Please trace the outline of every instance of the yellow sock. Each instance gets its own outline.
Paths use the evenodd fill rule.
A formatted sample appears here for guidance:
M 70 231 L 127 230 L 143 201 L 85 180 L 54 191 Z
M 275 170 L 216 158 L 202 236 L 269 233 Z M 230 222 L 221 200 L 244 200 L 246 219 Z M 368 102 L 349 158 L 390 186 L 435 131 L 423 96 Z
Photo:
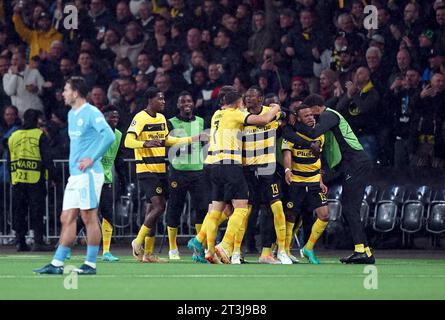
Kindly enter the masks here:
M 278 252 L 285 249 L 286 233 L 286 221 L 282 203 L 281 201 L 277 201 L 272 204 L 271 205 L 270 207 L 273 213 L 274 221 L 274 226 L 277 238 Z
M 198 235 L 202 227 L 202 224 L 195 224 L 196 235 L 197 233 Z
M 285 246 L 285 250 L 288 255 L 290 254 L 290 248 L 292 243 L 293 237 L 293 231 L 295 223 L 291 222 L 286 222 L 286 235 Z
M 252 206 L 250 205 L 249 204 L 247 213 L 243 221 L 241 226 L 235 236 L 234 245 L 233 251 L 239 253 L 241 252 L 241 246 L 243 239 L 247 226 L 249 217 L 251 212 Z
M 217 223 L 218 227 L 225 221 L 228 219 L 228 218 L 224 212 L 222 212 L 219 219 Z
M 364 253 L 365 251 L 364 244 L 356 244 L 355 247 L 354 251 L 360 253 Z
M 315 244 L 320 237 L 321 235 L 324 231 L 328 223 L 328 221 L 323 221 L 319 219 L 317 219 L 313 225 L 312 227 L 311 234 L 305 246 L 307 250 L 313 250 Z
M 198 233 L 197 231 L 197 235 L 196 237 L 199 242 L 202 243 L 205 241 L 207 234 L 206 236 L 208 224 L 210 213 L 211 212 L 207 213 L 202 224 L 200 229 Z
M 271 255 L 272 253 L 272 252 L 271 248 L 264 247 L 262 248 L 261 257 L 265 257 Z
M 368 245 L 366 248 L 365 246 L 365 251 L 368 257 L 371 257 L 372 255 L 372 253 Z
M 246 208 L 235 208 L 233 213 L 230 217 L 228 221 L 227 228 L 223 238 L 222 242 L 225 247 L 229 252 L 230 253 L 232 253 L 235 236 L 238 231 L 241 227 L 243 221 L 247 215 L 248 209 Z
M 149 228 L 144 225 L 142 225 L 138 233 L 136 240 L 136 242 L 138 245 L 142 245 L 144 243 L 145 239 L 146 236 L 150 233 L 151 229 L 152 228 Z
M 222 212 L 217 211 L 212 209 L 208 215 L 207 228 L 206 236 L 207 234 L 207 243 L 208 249 L 212 252 L 214 252 L 215 241 L 217 236 L 218 224 L 218 222 L 222 213 Z
M 178 228 L 167 227 L 168 232 L 169 246 L 170 250 L 174 250 L 177 249 L 177 243 L 176 238 L 177 240 L 177 234 Z
M 102 234 L 103 250 L 103 254 L 107 253 L 110 249 L 110 245 L 112 236 L 113 227 L 112 226 L 106 219 L 102 219 Z
M 144 253 L 147 255 L 150 255 L 154 253 L 155 239 L 155 237 L 151 237 L 147 236 L 145 239 Z

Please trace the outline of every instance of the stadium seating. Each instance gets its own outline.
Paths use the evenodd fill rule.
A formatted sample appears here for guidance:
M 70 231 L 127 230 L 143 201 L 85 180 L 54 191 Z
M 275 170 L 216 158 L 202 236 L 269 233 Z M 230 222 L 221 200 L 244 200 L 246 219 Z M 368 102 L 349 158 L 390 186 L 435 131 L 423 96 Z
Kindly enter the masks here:
M 133 201 L 135 197 L 136 193 L 136 187 L 134 183 L 131 183 L 127 185 L 125 194 L 120 196 L 119 200 L 115 204 L 115 214 L 114 212 L 115 226 L 117 227 L 124 228 L 130 225 L 133 215 L 133 210 L 134 206 Z
M 396 225 L 397 221 L 397 215 L 400 207 L 404 200 L 405 196 L 406 190 L 404 186 L 388 186 L 384 191 L 381 196 L 381 198 L 376 205 L 375 214 L 373 221 L 373 229 L 378 232 L 382 232 L 384 233 L 392 231 Z
M 360 213 L 361 221 L 366 228 L 367 224 L 368 226 L 370 213 L 373 209 L 377 201 L 378 193 L 378 188 L 374 186 L 370 185 L 368 185 L 365 190 L 363 197 L 362 202 Z
M 342 185 L 335 185 L 330 188 L 327 195 L 327 200 L 329 208 L 330 217 L 330 221 L 340 221 L 342 214 L 342 206 L 341 202 L 343 187 L 342 189 Z
M 445 187 L 444 189 L 438 190 L 435 195 L 434 198 L 429 207 L 426 222 L 426 230 L 431 233 L 435 234 L 439 234 L 445 232 Z
M 425 208 L 429 204 L 432 195 L 432 191 L 430 187 L 426 186 L 422 186 L 415 188 L 410 191 L 406 201 L 403 204 L 401 214 L 401 222 L 400 226 L 401 230 L 407 233 L 414 233 L 420 231 L 423 225 L 424 216 Z

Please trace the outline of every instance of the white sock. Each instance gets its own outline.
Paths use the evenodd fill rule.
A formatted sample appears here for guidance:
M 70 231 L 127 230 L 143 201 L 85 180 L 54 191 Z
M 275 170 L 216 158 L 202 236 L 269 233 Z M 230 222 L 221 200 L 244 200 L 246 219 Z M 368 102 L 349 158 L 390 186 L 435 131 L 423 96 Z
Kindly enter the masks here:
M 59 260 L 53 259 L 51 262 L 52 265 L 56 267 L 60 267 L 64 266 L 64 262 Z
M 87 261 L 84 262 L 84 263 L 89 266 L 95 269 L 96 269 L 96 263 L 91 262 Z

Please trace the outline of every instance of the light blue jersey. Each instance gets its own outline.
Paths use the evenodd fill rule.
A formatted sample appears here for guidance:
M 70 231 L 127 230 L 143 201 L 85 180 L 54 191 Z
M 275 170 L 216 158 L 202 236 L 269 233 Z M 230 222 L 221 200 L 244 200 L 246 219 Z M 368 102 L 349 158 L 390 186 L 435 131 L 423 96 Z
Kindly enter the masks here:
M 68 114 L 68 126 L 70 141 L 70 148 L 69 165 L 70 175 L 79 175 L 83 173 L 78 167 L 79 161 L 85 158 L 90 158 L 95 162 L 85 172 L 93 170 L 97 173 L 103 173 L 103 168 L 100 160 L 105 153 L 115 140 L 115 136 L 112 130 L 106 121 L 102 113 L 95 107 L 87 103 L 76 110 L 70 110 Z

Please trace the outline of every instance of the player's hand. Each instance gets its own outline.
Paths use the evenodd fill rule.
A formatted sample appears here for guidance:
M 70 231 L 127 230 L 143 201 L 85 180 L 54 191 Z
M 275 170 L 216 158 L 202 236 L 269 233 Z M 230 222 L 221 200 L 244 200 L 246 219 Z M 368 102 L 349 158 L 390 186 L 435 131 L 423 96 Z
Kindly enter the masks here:
M 320 141 L 316 141 L 316 142 L 311 143 L 311 150 L 313 154 L 315 157 L 319 157 L 321 153 L 321 146 L 320 148 L 321 144 Z
M 322 180 L 320 180 L 320 187 L 323 194 L 327 194 L 328 192 L 328 187 L 324 184 Z
M 290 185 L 292 181 L 293 175 L 291 170 L 287 170 L 285 174 L 285 180 L 288 185 Z
M 195 142 L 204 141 L 206 141 L 204 142 L 209 141 L 210 136 L 208 132 L 201 132 L 199 135 L 195 136 L 192 137 L 192 141 Z
M 78 168 L 83 172 L 93 164 L 95 162 L 90 158 L 83 158 L 85 159 L 81 159 L 78 163 Z
M 152 139 L 154 140 L 146 141 L 145 140 L 143 147 L 146 148 L 161 147 L 162 145 L 161 141 L 157 139 Z

